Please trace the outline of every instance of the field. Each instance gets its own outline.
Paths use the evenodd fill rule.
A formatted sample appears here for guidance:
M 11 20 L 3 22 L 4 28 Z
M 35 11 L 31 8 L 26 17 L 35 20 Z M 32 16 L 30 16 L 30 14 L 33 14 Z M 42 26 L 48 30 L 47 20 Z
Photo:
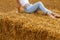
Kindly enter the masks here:
M 0 0 L 0 40 L 60 40 L 60 19 L 53 19 L 46 15 L 41 11 L 39 11 L 29 14 L 25 12 L 22 6 L 21 5 L 21 9 L 20 13 L 16 13 L 17 9 L 17 4 L 16 0 Z M 46 8 L 47 8 L 60 15 L 60 0 L 30 0 L 30 1 L 33 5 L 35 2 L 42 1 Z

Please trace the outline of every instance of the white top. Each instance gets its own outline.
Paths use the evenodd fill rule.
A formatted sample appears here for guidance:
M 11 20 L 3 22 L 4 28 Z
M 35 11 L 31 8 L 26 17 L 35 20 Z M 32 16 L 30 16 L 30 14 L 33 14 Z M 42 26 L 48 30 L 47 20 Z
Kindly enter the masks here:
M 28 3 L 28 5 L 29 3 L 30 5 L 29 0 L 19 0 L 20 4 L 23 6 Z

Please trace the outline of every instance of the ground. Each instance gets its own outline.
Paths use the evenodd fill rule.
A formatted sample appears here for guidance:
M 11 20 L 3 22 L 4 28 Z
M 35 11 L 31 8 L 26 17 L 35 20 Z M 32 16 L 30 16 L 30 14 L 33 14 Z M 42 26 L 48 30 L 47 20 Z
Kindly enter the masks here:
M 22 6 L 21 9 L 20 13 L 16 13 L 17 9 L 17 4 L 16 0 L 0 0 L 0 40 L 60 40 L 60 19 L 53 19 L 46 15 L 41 11 L 37 11 L 37 12 L 29 14 L 24 11 L 24 10 Z M 45 7 L 58 14 L 60 14 L 60 0 L 30 0 L 30 1 L 33 5 L 35 2 L 42 1 L 45 6 Z

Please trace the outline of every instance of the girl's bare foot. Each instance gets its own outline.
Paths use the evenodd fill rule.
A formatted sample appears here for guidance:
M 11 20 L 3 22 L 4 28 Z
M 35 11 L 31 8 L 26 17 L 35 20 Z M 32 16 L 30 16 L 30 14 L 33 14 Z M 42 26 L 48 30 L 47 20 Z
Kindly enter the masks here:
M 52 14 L 46 14 L 49 16 L 54 19 L 57 18 Z
M 57 14 L 52 12 L 47 12 L 47 15 L 51 17 L 52 18 L 60 18 L 60 15 Z
M 53 13 L 53 14 L 56 18 L 60 18 L 60 15 L 56 14 L 58 13 Z

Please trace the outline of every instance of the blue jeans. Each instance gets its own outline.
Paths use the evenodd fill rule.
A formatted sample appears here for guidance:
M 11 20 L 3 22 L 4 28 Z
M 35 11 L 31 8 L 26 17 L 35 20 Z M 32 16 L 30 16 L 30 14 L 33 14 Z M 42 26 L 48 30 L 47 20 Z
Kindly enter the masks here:
M 45 7 L 42 2 L 38 2 L 34 4 L 29 5 L 31 6 L 26 7 L 25 11 L 29 13 L 31 13 L 37 10 L 41 10 L 45 13 L 49 10 L 46 8 Z

